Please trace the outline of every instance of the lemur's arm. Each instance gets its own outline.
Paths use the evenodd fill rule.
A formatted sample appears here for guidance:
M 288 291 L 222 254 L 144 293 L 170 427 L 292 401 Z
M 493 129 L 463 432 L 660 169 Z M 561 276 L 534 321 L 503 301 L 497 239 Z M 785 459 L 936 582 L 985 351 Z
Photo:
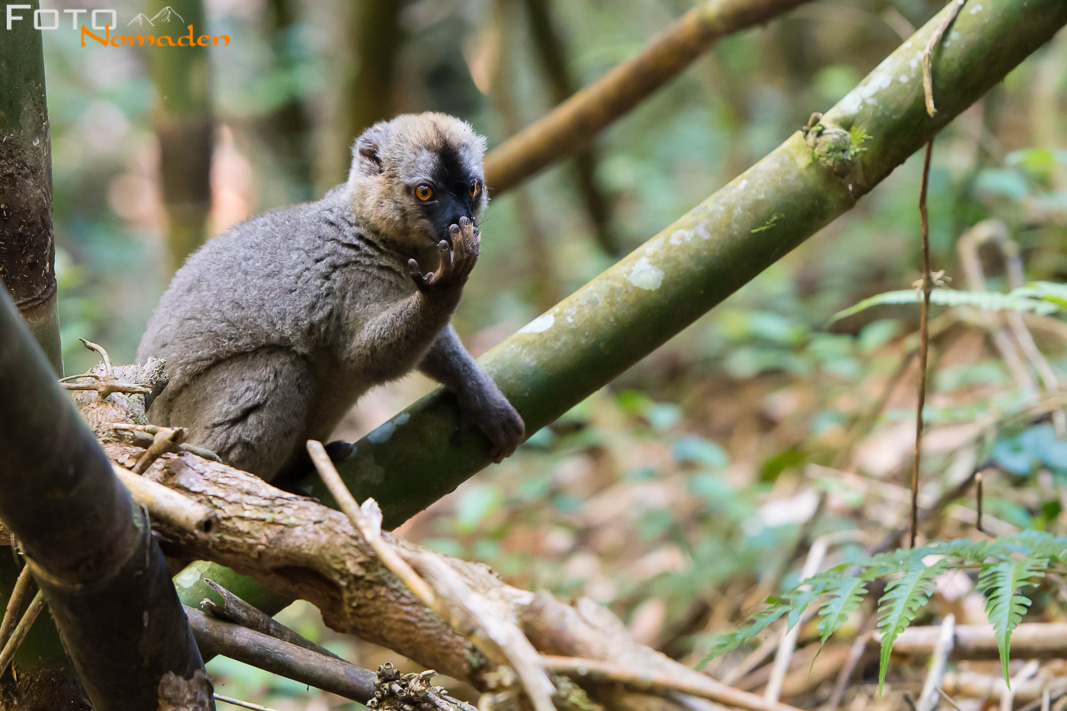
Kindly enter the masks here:
M 488 437 L 492 445 L 490 456 L 496 463 L 511 455 L 522 440 L 525 429 L 523 420 L 494 382 L 477 364 L 464 347 L 453 327 L 449 325 L 442 330 L 419 366 L 419 370 L 441 383 L 459 399 L 461 418 L 460 435 L 464 434 L 474 426 L 479 427 Z

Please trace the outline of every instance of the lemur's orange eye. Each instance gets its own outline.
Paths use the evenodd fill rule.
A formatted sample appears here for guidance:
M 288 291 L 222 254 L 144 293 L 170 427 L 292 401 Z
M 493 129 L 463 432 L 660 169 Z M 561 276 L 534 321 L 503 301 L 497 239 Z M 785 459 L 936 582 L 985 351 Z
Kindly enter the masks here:
M 468 188 L 468 193 L 471 198 L 476 198 L 480 195 L 481 191 L 481 183 L 476 179 L 472 180 Z
M 417 199 L 423 202 L 426 202 L 430 200 L 434 197 L 434 191 L 432 187 L 425 183 L 417 186 L 415 190 L 415 195 Z

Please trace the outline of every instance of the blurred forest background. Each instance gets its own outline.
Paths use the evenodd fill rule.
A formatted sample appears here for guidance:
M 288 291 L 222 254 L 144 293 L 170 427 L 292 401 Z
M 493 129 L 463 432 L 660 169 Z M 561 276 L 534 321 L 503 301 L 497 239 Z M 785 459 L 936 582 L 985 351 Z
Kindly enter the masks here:
M 834 313 L 876 293 L 909 288 L 920 273 L 918 190 L 921 160 L 917 155 L 854 209 L 615 382 L 533 437 L 513 458 L 485 472 L 404 526 L 401 535 L 454 555 L 487 563 L 514 585 L 603 602 L 626 621 L 637 639 L 695 665 L 713 633 L 736 624 L 774 590 L 794 584 L 804 557 L 797 540 L 832 534 L 831 563 L 870 549 L 906 521 L 914 422 L 916 306 L 877 307 L 828 325 Z M 495 145 L 642 47 L 657 29 L 693 6 L 684 0 L 431 0 L 381 1 L 209 0 L 200 32 L 233 38 L 189 72 L 210 91 L 178 108 L 184 118 L 211 121 L 210 197 L 165 208 L 163 185 L 189 166 L 159 159 L 175 112 L 167 70 L 146 50 L 78 46 L 72 31 L 44 32 L 53 157 L 58 274 L 66 372 L 80 372 L 96 362 L 76 337 L 104 344 L 116 362 L 130 362 L 148 317 L 174 268 L 167 231 L 205 229 L 208 237 L 265 208 L 316 198 L 345 178 L 352 138 L 374 121 L 407 111 L 440 110 L 467 119 Z M 939 0 L 856 0 L 807 4 L 763 28 L 723 40 L 681 76 L 601 135 L 581 165 L 567 160 L 493 201 L 483 220 L 483 250 L 455 323 L 475 355 L 494 345 L 714 192 L 835 102 L 944 4 Z M 1019 247 L 1027 279 L 1057 281 L 1067 272 L 1067 39 L 1063 33 L 941 133 L 934 153 L 929 200 L 933 262 L 960 288 L 970 288 L 957 248 L 961 236 L 980 221 L 999 220 Z M 924 503 L 990 459 L 1000 473 L 986 479 L 985 526 L 995 534 L 1032 526 L 1061 533 L 1067 445 L 1040 416 L 1063 404 L 1025 361 L 1005 360 L 992 338 L 998 324 L 989 312 L 935 309 Z M 283 709 L 348 708 L 323 696 L 307 703 L 303 686 L 218 658 L 208 669 L 226 676 L 218 691 Z M 433 386 L 415 375 L 365 398 L 337 435 L 358 438 Z M 814 667 L 807 632 L 785 697 L 825 699 L 843 657 L 826 651 Z M 297 604 L 283 618 L 364 667 L 392 659 L 318 629 L 315 611 Z M 985 622 L 981 599 L 959 577 L 940 586 L 929 614 L 952 610 L 960 622 Z M 1024 317 L 1055 376 L 1064 376 L 1066 325 L 1051 316 Z M 972 532 L 974 501 L 964 499 L 923 535 L 942 539 Z M 1003 259 L 984 248 L 976 253 L 990 291 L 1008 290 Z M 890 687 L 915 690 L 923 678 L 920 669 L 894 669 Z M 163 8 L 113 0 L 121 22 Z M 767 677 L 758 667 L 726 680 L 756 691 Z M 859 685 L 847 700 L 867 709 L 873 689 Z M 196 15 L 197 3 L 172 2 L 178 13 Z M 202 145 L 178 136 L 179 153 Z

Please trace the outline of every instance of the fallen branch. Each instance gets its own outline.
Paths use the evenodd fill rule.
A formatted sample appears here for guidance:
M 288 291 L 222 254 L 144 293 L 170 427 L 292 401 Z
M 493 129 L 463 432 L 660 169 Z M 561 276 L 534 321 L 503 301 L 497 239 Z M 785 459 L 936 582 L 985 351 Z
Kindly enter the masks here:
M 383 539 L 381 529 L 382 513 L 373 499 L 368 499 L 361 508 L 344 484 L 320 442 L 309 441 L 307 448 L 317 470 L 342 510 L 380 561 L 407 586 L 419 601 L 475 645 L 490 660 L 498 664 L 509 664 L 518 676 L 536 711 L 555 711 L 552 699 L 555 690 L 540 662 L 537 653 L 515 625 L 494 616 L 450 568 L 428 552 L 410 549 L 402 552 Z M 411 566 L 419 566 L 435 583 L 433 590 Z
M 197 643 L 205 655 L 219 654 L 320 689 L 334 693 L 345 698 L 365 703 L 374 697 L 376 676 L 373 672 L 335 658 L 317 653 L 233 623 L 213 618 L 194 608 L 185 607 L 185 612 Z
M 702 676 L 702 682 L 692 678 L 681 679 L 673 675 L 665 675 L 628 667 L 608 661 L 554 656 L 546 656 L 541 658 L 545 667 L 551 671 L 566 675 L 577 681 L 590 681 L 619 684 L 644 691 L 660 694 L 680 693 L 713 701 L 749 711 L 799 711 L 794 707 L 775 701 L 770 701 Z
M 1012 658 L 1031 659 L 1049 659 L 1067 657 L 1067 623 L 1021 623 L 1014 630 L 1011 640 Z M 956 625 L 949 659 L 955 660 L 972 660 L 995 659 L 999 657 L 997 644 L 992 627 L 988 625 Z M 903 656 L 930 656 L 938 647 L 942 627 L 938 626 L 911 627 L 901 632 L 894 643 L 893 654 Z M 880 646 L 880 635 L 873 635 L 869 645 Z
M 204 581 L 222 598 L 222 605 L 208 599 L 202 600 L 201 607 L 215 617 L 241 626 L 329 657 L 340 659 L 337 655 L 307 639 L 288 627 L 280 623 L 211 580 Z
M 479 652 L 470 641 L 426 607 L 406 587 L 398 585 L 394 576 L 345 515 L 315 501 L 276 489 L 255 476 L 185 453 L 163 455 L 145 475 L 214 509 L 219 517 L 214 536 L 203 536 L 161 520 L 154 522 L 166 549 L 174 554 L 219 562 L 254 577 L 275 590 L 315 603 L 329 627 L 382 645 L 448 675 L 468 681 L 484 691 L 510 686 L 499 665 Z M 508 586 L 484 566 L 441 556 L 382 533 L 381 539 L 399 552 L 437 587 L 444 580 L 459 581 L 471 603 L 483 610 L 479 614 L 516 624 L 538 653 L 606 660 L 707 688 L 709 679 L 632 640 L 624 626 L 608 612 L 585 599 L 572 608 L 545 594 L 535 594 Z M 594 699 L 613 709 L 681 709 L 680 700 L 620 687 L 593 684 L 588 690 Z M 123 460 L 133 447 L 115 442 L 106 445 L 112 458 Z M 199 629 L 199 616 L 189 613 L 192 626 Z M 560 707 L 573 705 L 557 698 Z

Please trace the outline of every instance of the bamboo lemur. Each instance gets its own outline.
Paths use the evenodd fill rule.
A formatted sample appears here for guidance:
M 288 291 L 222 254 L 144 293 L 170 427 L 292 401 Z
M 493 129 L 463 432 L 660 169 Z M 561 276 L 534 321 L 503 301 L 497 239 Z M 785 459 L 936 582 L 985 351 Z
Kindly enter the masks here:
M 370 387 L 402 376 L 415 367 L 445 385 L 459 400 L 462 430 L 478 425 L 491 441 L 490 456 L 498 462 L 513 452 L 523 436 L 524 422 L 502 393 L 466 351 L 449 321 L 480 250 L 477 218 L 488 202 L 482 160 L 486 142 L 468 124 L 441 113 L 403 115 L 371 127 L 355 141 L 349 179 L 316 202 L 276 209 L 242 223 L 204 245 L 177 272 L 151 318 L 137 354 L 140 362 L 152 356 L 165 359 L 170 382 L 152 404 L 148 417 L 156 424 L 189 427 L 189 442 L 215 451 L 225 462 L 269 480 L 302 465 L 306 439 L 326 439 L 348 409 Z

